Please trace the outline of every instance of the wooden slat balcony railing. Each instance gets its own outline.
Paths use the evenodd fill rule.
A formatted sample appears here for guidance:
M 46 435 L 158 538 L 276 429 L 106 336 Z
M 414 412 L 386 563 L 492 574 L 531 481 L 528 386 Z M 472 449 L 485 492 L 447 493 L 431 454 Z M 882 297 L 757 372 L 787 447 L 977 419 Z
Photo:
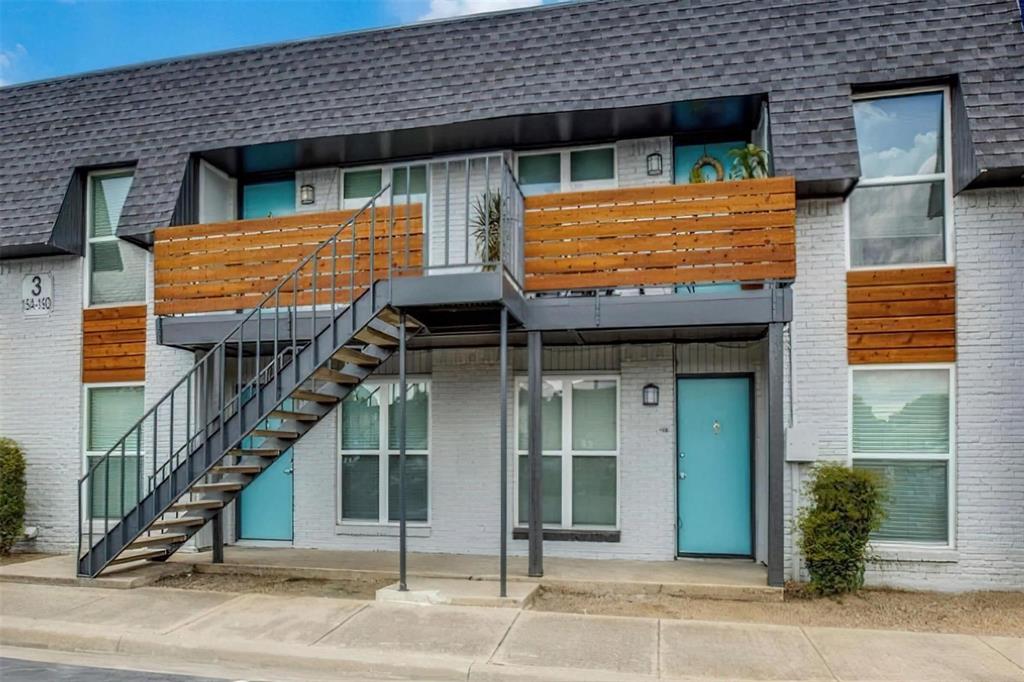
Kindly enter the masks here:
M 792 176 L 749 180 L 538 195 L 526 198 L 525 237 L 525 289 L 530 292 L 625 287 L 659 287 L 698 283 L 755 282 L 796 278 L 795 219 L 795 182 Z
M 355 215 L 352 210 L 163 228 L 156 230 L 154 249 L 154 286 L 155 312 L 159 315 L 241 310 L 257 305 L 268 292 L 305 257 Z M 317 264 L 317 304 L 348 304 L 353 282 L 356 297 L 372 280 L 387 277 L 389 251 L 395 275 L 417 274 L 423 263 L 423 235 L 422 204 L 408 206 L 379 207 L 374 211 L 365 210 L 354 223 L 356 231 L 355 254 L 340 252 L 341 242 L 350 243 L 346 237 L 340 239 L 336 263 L 332 251 L 309 261 L 296 291 L 282 291 L 282 305 L 311 305 L 312 299 L 313 262 Z M 370 244 L 371 222 L 374 236 L 374 273 L 370 272 Z

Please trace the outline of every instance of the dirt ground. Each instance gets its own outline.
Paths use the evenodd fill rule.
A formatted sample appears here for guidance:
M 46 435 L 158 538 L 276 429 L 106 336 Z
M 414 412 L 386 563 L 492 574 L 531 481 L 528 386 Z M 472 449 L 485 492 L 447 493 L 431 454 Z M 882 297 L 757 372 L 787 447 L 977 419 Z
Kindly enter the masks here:
M 362 579 L 327 580 L 283 577 L 270 575 L 262 576 L 193 573 L 184 575 L 166 577 L 157 582 L 154 586 L 209 591 L 272 594 L 288 594 L 366 600 L 374 600 L 376 590 L 394 582 L 394 580 Z
M 4 556 L 0 556 L 0 566 L 4 566 L 27 562 L 48 557 L 54 555 L 50 554 L 33 552 L 18 552 Z
M 543 587 L 531 606 L 534 610 L 592 614 L 762 623 L 786 625 L 825 626 L 974 634 L 1024 636 L 1024 592 L 980 592 L 953 594 L 872 589 L 839 599 L 807 597 L 798 589 L 787 589 L 787 598 L 784 602 L 765 603 L 692 599 L 666 595 L 601 595 L 567 589 Z

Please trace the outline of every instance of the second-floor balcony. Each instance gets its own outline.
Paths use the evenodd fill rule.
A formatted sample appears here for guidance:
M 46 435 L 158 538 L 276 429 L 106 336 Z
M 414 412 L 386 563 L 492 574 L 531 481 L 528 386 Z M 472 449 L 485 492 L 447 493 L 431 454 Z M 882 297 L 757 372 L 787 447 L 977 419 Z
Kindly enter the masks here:
M 524 197 L 503 157 L 496 155 L 429 163 L 430 180 L 423 195 L 398 195 L 384 191 L 362 209 L 171 227 L 157 230 L 155 244 L 155 312 L 161 316 L 240 311 L 257 305 L 281 279 L 345 223 L 352 221 L 352 238 L 312 257 L 287 290 L 277 291 L 281 306 L 345 305 L 374 280 L 402 277 L 440 277 L 471 272 L 501 272 L 525 296 L 635 295 L 682 294 L 722 289 L 743 291 L 794 280 L 796 272 L 794 179 L 787 177 L 540 194 Z

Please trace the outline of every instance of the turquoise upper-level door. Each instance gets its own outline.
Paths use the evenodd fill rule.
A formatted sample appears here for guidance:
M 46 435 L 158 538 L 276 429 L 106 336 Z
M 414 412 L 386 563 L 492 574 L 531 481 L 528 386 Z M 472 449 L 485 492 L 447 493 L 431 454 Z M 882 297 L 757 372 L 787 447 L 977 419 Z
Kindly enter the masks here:
M 680 554 L 695 555 L 752 556 L 751 389 L 750 376 L 731 377 L 679 378 L 677 388 L 677 420 L 678 550 Z
M 295 214 L 295 183 L 293 179 L 245 184 L 242 191 L 242 219 L 248 219 L 274 217 Z

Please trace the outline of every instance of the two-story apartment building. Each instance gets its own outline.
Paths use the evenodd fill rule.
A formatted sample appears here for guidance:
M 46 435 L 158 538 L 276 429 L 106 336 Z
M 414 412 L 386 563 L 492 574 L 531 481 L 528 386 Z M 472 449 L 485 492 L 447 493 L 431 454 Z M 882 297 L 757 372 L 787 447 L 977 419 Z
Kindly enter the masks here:
M 28 457 L 29 513 L 37 549 L 78 552 L 81 575 L 127 561 L 162 560 L 192 540 L 311 548 L 528 555 L 536 572 L 544 556 L 667 560 L 714 556 L 764 564 L 772 586 L 801 574 L 791 529 L 806 477 L 816 461 L 840 461 L 879 472 L 888 483 L 887 519 L 875 537 L 871 582 L 935 589 L 1021 588 L 1024 580 L 1024 34 L 1015 1 L 732 4 L 699 0 L 593 0 L 185 58 L 0 89 L 0 434 L 21 442 Z

